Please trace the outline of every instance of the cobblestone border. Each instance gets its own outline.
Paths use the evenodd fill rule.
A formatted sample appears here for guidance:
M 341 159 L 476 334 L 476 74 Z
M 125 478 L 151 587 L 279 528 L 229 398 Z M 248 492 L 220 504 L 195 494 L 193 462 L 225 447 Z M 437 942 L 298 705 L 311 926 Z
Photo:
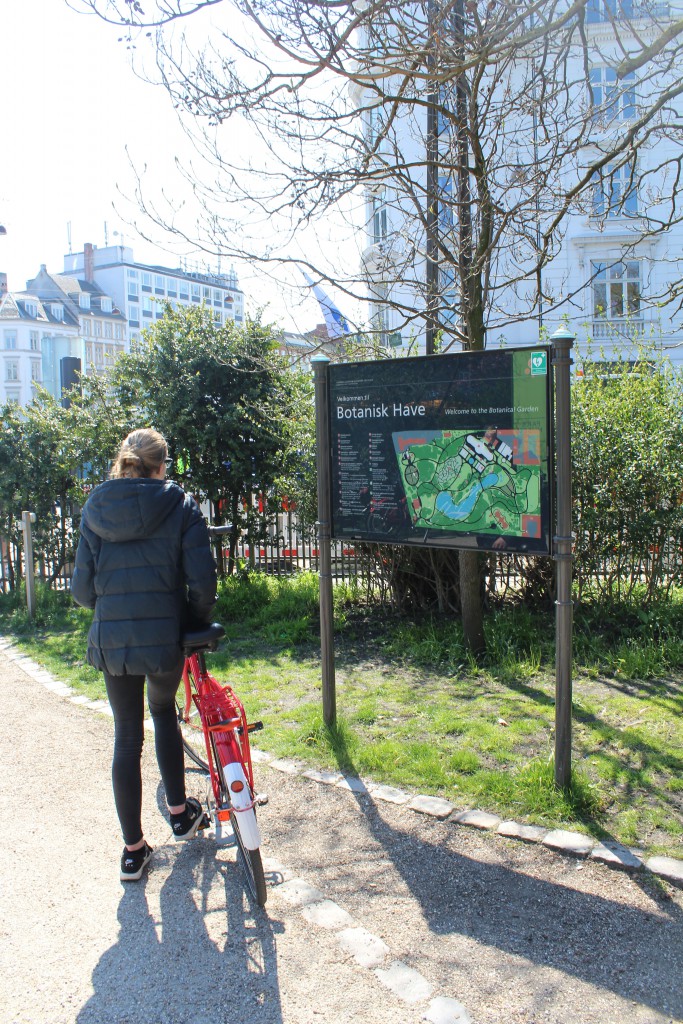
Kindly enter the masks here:
M 595 840 L 585 834 L 561 829 L 549 829 L 502 819 L 498 816 L 481 810 L 458 810 L 454 804 L 442 798 L 425 795 L 417 795 L 389 786 L 376 784 L 369 780 L 328 771 L 310 770 L 294 761 L 280 759 L 261 751 L 253 750 L 252 754 L 255 760 L 276 770 L 292 775 L 297 775 L 324 785 L 328 785 L 367 795 L 374 800 L 380 800 L 402 805 L 415 812 L 460 825 L 491 832 L 506 838 L 542 845 L 551 850 L 564 854 L 599 862 L 611 868 L 634 872 L 649 872 L 673 884 L 683 887 L 683 859 L 661 856 L 645 857 L 643 851 L 629 848 L 617 842 Z

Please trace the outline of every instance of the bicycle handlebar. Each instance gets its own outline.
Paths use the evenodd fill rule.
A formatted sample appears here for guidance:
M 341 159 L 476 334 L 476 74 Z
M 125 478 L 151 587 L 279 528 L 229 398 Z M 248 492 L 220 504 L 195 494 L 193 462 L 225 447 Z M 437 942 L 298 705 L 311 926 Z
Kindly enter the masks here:
M 233 528 L 232 524 L 226 524 L 217 526 L 209 525 L 207 526 L 210 537 L 220 536 L 227 534 L 231 532 Z

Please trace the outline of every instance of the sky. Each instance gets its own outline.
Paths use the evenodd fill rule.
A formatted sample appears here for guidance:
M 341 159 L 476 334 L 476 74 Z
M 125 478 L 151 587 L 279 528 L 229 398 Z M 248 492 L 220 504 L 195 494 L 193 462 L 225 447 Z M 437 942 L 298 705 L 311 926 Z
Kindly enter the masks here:
M 173 190 L 173 166 L 176 155 L 182 159 L 189 146 L 165 89 L 141 80 L 131 68 L 131 55 L 117 30 L 92 14 L 78 13 L 61 0 L 4 0 L 0 36 L 0 80 L 3 95 L 2 158 L 0 165 L 0 222 L 8 233 L 0 238 L 0 269 L 8 274 L 9 290 L 21 290 L 45 263 L 50 272 L 62 272 L 65 253 L 82 251 L 84 243 L 131 245 L 137 261 L 179 266 L 179 247 L 144 220 L 134 199 L 136 174 L 145 171 L 145 180 L 158 189 Z M 266 319 L 276 321 L 287 330 L 308 331 L 323 320 L 317 303 L 305 286 L 293 286 L 257 275 L 251 267 L 235 265 L 250 311 L 266 303 Z M 343 297 L 328 289 L 351 321 L 362 315 L 358 309 L 345 309 Z M 159 243 L 153 246 L 137 234 L 136 223 Z

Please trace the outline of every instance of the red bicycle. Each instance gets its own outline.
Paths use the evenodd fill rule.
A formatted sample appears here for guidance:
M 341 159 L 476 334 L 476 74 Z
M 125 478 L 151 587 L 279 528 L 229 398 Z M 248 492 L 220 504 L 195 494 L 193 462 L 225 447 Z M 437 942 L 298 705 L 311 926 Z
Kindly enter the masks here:
M 180 638 L 185 660 L 183 673 L 184 705 L 178 704 L 178 714 L 185 750 L 194 763 L 207 772 L 207 800 L 218 842 L 223 838 L 226 826 L 231 826 L 241 862 L 251 894 L 261 908 L 266 904 L 267 892 L 260 850 L 262 840 L 256 817 L 256 806 L 267 804 L 267 796 L 255 793 L 249 738 L 250 733 L 263 728 L 261 721 L 248 724 L 243 706 L 230 686 L 221 684 L 206 670 L 205 653 L 216 649 L 226 630 L 216 622 L 202 629 L 186 633 Z

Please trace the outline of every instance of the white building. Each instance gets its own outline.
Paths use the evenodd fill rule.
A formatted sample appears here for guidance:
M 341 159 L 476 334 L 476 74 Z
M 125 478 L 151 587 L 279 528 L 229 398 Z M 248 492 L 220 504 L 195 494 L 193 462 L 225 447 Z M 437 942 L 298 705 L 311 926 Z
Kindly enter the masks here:
M 30 403 L 36 392 L 36 385 L 42 384 L 55 396 L 61 395 L 62 387 L 68 387 L 74 380 L 74 370 L 81 368 L 84 356 L 82 340 L 79 335 L 79 320 L 62 296 L 56 295 L 50 299 L 43 299 L 33 292 L 8 292 L 5 274 L 0 276 L 0 346 L 2 365 L 0 384 L 0 404 L 8 402 L 18 405 Z
M 27 294 L 34 294 L 49 308 L 62 308 L 66 317 L 75 322 L 79 338 L 78 351 L 71 352 L 68 356 L 80 359 L 80 364 L 77 369 L 85 374 L 104 373 L 127 348 L 127 326 L 124 317 L 112 298 L 92 281 L 80 279 L 74 275 L 50 274 L 42 264 L 38 275 L 27 283 Z M 44 344 L 43 348 L 44 384 L 56 398 L 61 394 L 60 381 L 64 375 L 60 371 L 60 362 L 66 355 Z
M 642 52 L 682 16 L 683 4 L 628 0 L 589 0 L 584 9 L 585 48 L 570 49 L 566 65 L 567 101 L 562 114 L 573 121 L 567 132 L 577 140 L 555 178 L 547 183 L 544 209 L 529 212 L 527 224 L 517 223 L 517 246 L 512 233 L 502 240 L 492 268 L 486 318 L 488 346 L 536 344 L 541 328 L 550 333 L 563 321 L 576 332 L 579 349 L 588 345 L 608 359 L 642 341 L 653 343 L 677 362 L 683 362 L 683 315 L 672 292 L 683 282 L 683 210 L 676 183 L 683 155 L 680 132 L 666 127 L 681 121 L 683 102 L 675 92 L 682 71 L 663 46 L 631 70 L 623 70 L 624 58 Z M 363 262 L 372 297 L 372 318 L 386 345 L 404 349 L 412 339 L 420 352 L 425 346 L 426 244 L 424 221 L 414 215 L 415 204 L 426 207 L 426 108 L 424 95 L 390 120 L 380 98 L 392 94 L 392 81 L 381 76 L 374 82 L 370 66 L 367 89 L 357 84 L 351 93 L 364 118 L 369 161 L 366 200 L 366 246 Z M 507 81 L 501 75 L 492 107 L 499 102 L 498 138 L 483 138 L 502 171 L 495 183 L 496 231 L 543 159 L 543 136 L 530 110 L 520 102 L 505 112 Z M 643 111 L 669 87 L 675 87 L 662 113 L 649 124 L 647 141 L 625 150 L 570 204 L 557 254 L 542 270 L 542 300 L 534 301 L 536 280 L 523 281 L 524 260 L 566 195 L 589 168 L 636 124 Z M 457 185 L 449 177 L 456 131 L 441 122 L 438 127 L 439 193 L 438 232 L 458 234 L 457 214 L 447 208 Z M 458 284 L 454 268 L 442 254 L 439 267 L 440 321 L 446 344 L 453 341 L 458 313 Z M 527 52 L 511 72 L 529 81 L 533 55 Z M 425 25 L 429 4 L 408 5 L 413 17 L 419 8 Z M 548 119 L 555 117 L 558 101 L 556 95 L 548 97 Z M 392 168 L 403 167 L 400 187 Z M 374 53 L 385 44 L 379 32 Z
M 233 269 L 227 274 L 143 264 L 134 261 L 132 248 L 121 245 L 99 248 L 87 242 L 82 252 L 64 256 L 64 273 L 94 283 L 113 299 L 127 323 L 129 341 L 136 340 L 141 329 L 148 327 L 163 316 L 163 302 L 169 302 L 173 307 L 204 304 L 212 310 L 215 324 L 222 325 L 231 320 L 240 325 L 244 318 L 244 295 L 239 287 L 236 273 Z

